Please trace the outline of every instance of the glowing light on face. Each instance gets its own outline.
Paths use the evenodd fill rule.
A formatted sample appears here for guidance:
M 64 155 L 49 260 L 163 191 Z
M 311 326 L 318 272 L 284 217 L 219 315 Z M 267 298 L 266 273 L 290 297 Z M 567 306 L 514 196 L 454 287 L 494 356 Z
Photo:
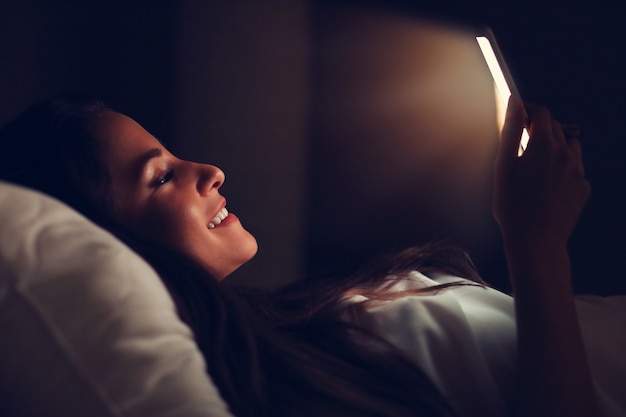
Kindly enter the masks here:
M 103 147 L 102 159 L 107 166 L 112 186 L 111 191 L 115 206 L 112 214 L 121 225 L 138 236 L 166 247 L 184 255 L 193 260 L 217 280 L 223 279 L 253 257 L 257 250 L 256 239 L 243 226 L 237 217 L 226 209 L 226 200 L 220 189 L 225 179 L 223 172 L 216 166 L 179 159 L 168 151 L 157 139 L 131 118 L 120 113 L 108 111 L 99 115 L 93 126 L 94 133 Z
M 496 107 L 498 110 L 498 121 L 500 130 L 503 129 L 505 111 L 509 99 L 512 93 L 499 61 L 493 48 L 490 40 L 485 36 L 477 36 L 476 39 L 482 52 L 494 80 L 496 95 Z M 524 128 L 520 144 L 519 156 L 521 155 L 527 147 L 529 136 L 526 128 Z

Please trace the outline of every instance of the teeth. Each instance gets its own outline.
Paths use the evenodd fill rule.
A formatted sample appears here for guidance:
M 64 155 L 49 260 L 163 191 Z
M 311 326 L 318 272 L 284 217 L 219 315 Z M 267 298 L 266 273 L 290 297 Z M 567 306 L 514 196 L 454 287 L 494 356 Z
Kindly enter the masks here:
M 226 208 L 222 208 L 218 214 L 211 221 L 208 226 L 209 230 L 214 228 L 218 225 L 228 216 L 228 212 Z

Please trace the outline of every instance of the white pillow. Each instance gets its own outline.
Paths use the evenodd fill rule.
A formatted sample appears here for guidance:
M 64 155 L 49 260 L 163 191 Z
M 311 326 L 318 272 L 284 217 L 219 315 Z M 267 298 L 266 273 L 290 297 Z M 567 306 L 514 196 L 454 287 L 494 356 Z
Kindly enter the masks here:
M 227 409 L 205 371 L 205 364 L 188 327 L 178 319 L 173 302 L 159 278 L 147 263 L 111 235 L 62 203 L 34 191 L 0 182 L 0 415 L 84 417 L 113 416 L 229 416 Z

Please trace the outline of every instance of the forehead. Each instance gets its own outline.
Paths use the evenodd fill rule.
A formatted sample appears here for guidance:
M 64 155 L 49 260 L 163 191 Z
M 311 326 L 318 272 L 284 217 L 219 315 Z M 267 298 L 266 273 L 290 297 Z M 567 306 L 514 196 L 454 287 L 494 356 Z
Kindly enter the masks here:
M 127 171 L 135 166 L 146 153 L 156 148 L 164 149 L 158 140 L 133 119 L 123 114 L 111 111 L 105 111 L 98 115 L 93 121 L 92 125 L 94 134 L 101 146 L 102 152 L 102 156 L 106 165 L 111 169 L 111 174 Z
M 160 146 L 159 142 L 137 122 L 131 118 L 123 114 L 111 111 L 104 111 L 95 118 L 92 125 L 96 137 L 103 147 L 109 152 L 117 154 L 124 154 L 130 151 L 143 149 L 147 146 L 149 147 Z

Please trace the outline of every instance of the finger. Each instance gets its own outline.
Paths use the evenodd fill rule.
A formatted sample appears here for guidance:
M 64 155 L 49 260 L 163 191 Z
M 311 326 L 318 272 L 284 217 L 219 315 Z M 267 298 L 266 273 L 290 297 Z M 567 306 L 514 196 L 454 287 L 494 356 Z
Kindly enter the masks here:
M 562 125 L 557 121 L 552 120 L 552 128 L 553 136 L 555 139 L 557 144 L 561 146 L 567 146 L 566 140 L 563 129 Z
M 582 174 L 584 175 L 585 171 L 584 166 L 582 155 L 582 148 L 580 140 L 576 138 L 571 138 L 567 140 L 569 148 L 577 163 L 579 167 Z
M 527 110 L 529 114 L 530 124 L 528 130 L 534 145 L 545 144 L 553 137 L 553 129 L 551 115 L 547 108 L 533 105 L 527 105 Z
M 505 121 L 502 131 L 497 160 L 499 164 L 505 165 L 514 160 L 518 157 L 518 153 L 521 137 L 525 122 L 525 111 L 522 103 L 512 95 L 509 99 Z

